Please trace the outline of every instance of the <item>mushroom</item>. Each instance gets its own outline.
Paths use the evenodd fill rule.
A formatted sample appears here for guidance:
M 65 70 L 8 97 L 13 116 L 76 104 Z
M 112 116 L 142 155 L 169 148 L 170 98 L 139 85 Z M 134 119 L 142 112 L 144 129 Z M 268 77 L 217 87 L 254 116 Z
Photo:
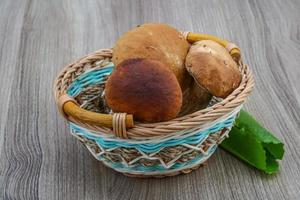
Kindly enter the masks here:
M 114 112 L 124 112 L 129 114 L 133 114 L 136 120 L 147 122 L 155 122 L 166 121 L 176 117 L 180 110 L 182 103 L 182 94 L 180 86 L 175 76 L 169 68 L 164 66 L 164 64 L 156 60 L 137 58 L 139 59 L 128 59 L 120 63 L 109 77 L 105 86 L 105 98 L 108 105 Z
M 163 63 L 165 67 L 169 67 L 175 75 L 183 91 L 187 88 L 192 80 L 185 68 L 184 64 L 185 58 L 189 49 L 190 45 L 186 40 L 181 33 L 174 28 L 166 24 L 152 23 L 141 25 L 129 31 L 119 38 L 113 48 L 113 52 L 112 61 L 116 66 L 125 60 L 135 58 L 144 58 L 155 59 Z
M 193 76 L 195 81 L 203 88 L 204 88 L 213 95 L 217 97 L 225 98 L 236 89 L 239 85 L 241 81 L 241 75 L 237 65 L 229 54 L 224 47 L 213 41 L 208 40 L 204 40 L 196 43 L 192 45 L 187 55 L 186 60 L 186 67 L 189 73 Z

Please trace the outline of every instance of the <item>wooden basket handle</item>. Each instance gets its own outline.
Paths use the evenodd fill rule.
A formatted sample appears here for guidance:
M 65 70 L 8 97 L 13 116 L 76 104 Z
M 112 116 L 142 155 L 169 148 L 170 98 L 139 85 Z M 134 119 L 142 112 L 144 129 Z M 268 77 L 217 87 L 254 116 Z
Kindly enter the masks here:
M 114 127 L 114 121 L 119 120 L 118 115 L 116 119 L 114 115 L 107 114 L 103 114 L 89 111 L 82 108 L 81 108 L 73 98 L 66 94 L 62 94 L 58 99 L 57 105 L 60 112 L 66 119 L 68 119 L 72 118 L 84 123 L 90 124 L 91 125 L 102 126 L 111 128 L 117 128 L 118 124 Z M 124 118 L 124 124 L 126 128 L 130 128 L 134 126 L 133 117 L 133 115 L 127 114 Z
M 118 125 L 117 121 L 121 122 L 120 114 L 115 118 L 114 115 L 106 114 L 102 114 L 94 112 L 89 111 L 79 107 L 75 100 L 65 94 L 60 96 L 58 100 L 58 106 L 61 113 L 64 117 L 68 119 L 72 118 L 84 123 L 91 125 L 102 126 L 106 127 L 113 128 L 115 133 L 119 131 L 122 137 L 127 137 L 121 134 L 124 129 L 124 125 L 126 129 L 134 126 L 133 115 L 128 114 L 121 119 L 124 121 L 123 128 Z M 212 40 L 216 42 L 225 47 L 237 62 L 240 58 L 240 49 L 234 44 L 227 41 L 211 35 L 205 34 L 200 34 L 188 32 L 184 32 L 183 34 L 186 38 L 188 42 L 193 43 L 202 40 Z M 127 130 L 123 131 L 125 135 L 126 131 Z

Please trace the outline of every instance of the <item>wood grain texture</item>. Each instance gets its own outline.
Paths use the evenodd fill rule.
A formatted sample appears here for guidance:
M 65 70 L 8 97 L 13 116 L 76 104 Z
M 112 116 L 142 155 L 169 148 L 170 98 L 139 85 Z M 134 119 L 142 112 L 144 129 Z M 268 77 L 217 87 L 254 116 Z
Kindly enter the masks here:
M 45 1 L 39 0 L 0 0 L 0 160 L 0 199 L 95 199 L 299 199 L 300 191 L 300 80 L 300 0 L 285 1 L 275 0 L 260 1 L 256 0 L 243 1 L 233 0 L 223 1 L 219 0 L 207 1 L 170 0 L 162 1 L 146 0 L 142 1 L 136 0 L 125 1 L 121 0 L 106 1 L 60 0 Z M 270 177 L 248 166 L 222 150 L 218 151 L 209 161 L 207 166 L 190 174 L 162 179 L 139 179 L 125 177 L 103 166 L 91 156 L 85 148 L 69 134 L 67 127 L 56 110 L 52 94 L 52 84 L 55 76 L 64 65 L 94 50 L 111 47 L 116 39 L 127 30 L 144 22 L 166 22 L 182 30 L 213 34 L 234 41 L 240 46 L 245 62 L 252 67 L 256 80 L 256 88 L 246 107 L 262 124 L 284 141 L 286 153 L 279 173 Z

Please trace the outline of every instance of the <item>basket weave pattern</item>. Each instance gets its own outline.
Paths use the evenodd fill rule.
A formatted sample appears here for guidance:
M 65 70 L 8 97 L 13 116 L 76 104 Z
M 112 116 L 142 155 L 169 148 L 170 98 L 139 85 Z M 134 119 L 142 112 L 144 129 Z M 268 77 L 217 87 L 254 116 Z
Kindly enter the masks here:
M 242 80 L 239 87 L 225 99 L 205 109 L 165 122 L 148 124 L 146 123 L 137 123 L 134 128 L 127 130 L 128 139 L 121 139 L 115 136 L 110 128 L 88 124 L 72 118 L 68 118 L 72 134 L 85 144 L 85 145 L 95 158 L 101 161 L 107 166 L 112 168 L 127 175 L 142 176 L 153 176 L 157 177 L 173 175 L 189 172 L 201 165 L 210 157 L 215 150 L 218 144 L 226 137 L 234 122 L 235 118 L 247 96 L 251 93 L 254 83 L 252 75 L 247 65 L 240 61 L 239 65 L 242 76 Z M 113 68 L 111 61 L 112 51 L 108 49 L 104 49 L 84 57 L 63 69 L 55 81 L 54 93 L 57 101 L 60 95 L 66 93 L 74 98 L 81 107 L 88 110 L 96 112 L 108 112 L 101 98 L 102 93 L 107 76 L 112 72 Z

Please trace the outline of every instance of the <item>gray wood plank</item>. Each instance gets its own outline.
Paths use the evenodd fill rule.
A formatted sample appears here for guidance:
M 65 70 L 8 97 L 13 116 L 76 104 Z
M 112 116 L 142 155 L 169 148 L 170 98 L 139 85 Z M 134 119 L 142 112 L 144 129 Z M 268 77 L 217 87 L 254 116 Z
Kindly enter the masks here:
M 21 45 L 21 38 L 23 23 L 24 13 L 26 6 L 25 2 L 15 1 L 14 4 L 19 4 L 18 7 L 6 1 L 5 2 L 1 1 L 0 4 L 0 11 L 1 15 L 0 20 L 0 72 L 1 76 L 0 81 L 0 95 L 1 93 L 0 102 L 0 152 L 6 151 L 2 148 L 6 145 L 5 141 L 6 137 L 4 133 L 4 129 L 7 123 L 8 123 L 7 119 L 9 107 L 9 103 L 12 99 L 11 97 L 14 92 L 12 87 L 14 79 L 14 74 L 19 61 L 18 62 L 19 53 L 20 55 L 19 49 Z M 2 199 L 4 192 L 6 177 L 3 170 L 9 166 L 7 162 L 4 162 L 3 153 L 1 153 L 0 172 L 0 199 Z M 16 13 L 11 13 L 11 9 L 15 9 Z
M 1 0 L 0 5 L 0 94 L 0 168 L 0 198 L 7 199 L 187 199 L 297 199 L 300 194 L 300 85 L 298 81 L 300 74 L 300 2 L 296 0 L 286 1 L 274 0 L 261 1 L 215 0 L 211 1 L 181 0 L 132 0 L 128 1 L 116 0 L 110 1 L 98 0 L 82 1 L 78 0 L 52 1 L 41 1 L 37 0 L 19 1 Z M 69 134 L 67 127 L 56 111 L 52 95 L 52 83 L 59 70 L 66 64 L 73 60 L 97 49 L 110 47 L 120 35 L 138 24 L 154 21 L 168 23 L 180 29 L 213 34 L 236 42 L 242 49 L 245 62 L 251 66 L 255 75 L 256 88 L 246 107 L 262 124 L 284 141 L 286 153 L 279 174 L 269 176 L 252 168 L 220 149 L 216 153 L 209 161 L 208 165 L 190 174 L 162 179 L 139 179 L 125 177 L 103 166 L 90 155 L 87 150 Z

